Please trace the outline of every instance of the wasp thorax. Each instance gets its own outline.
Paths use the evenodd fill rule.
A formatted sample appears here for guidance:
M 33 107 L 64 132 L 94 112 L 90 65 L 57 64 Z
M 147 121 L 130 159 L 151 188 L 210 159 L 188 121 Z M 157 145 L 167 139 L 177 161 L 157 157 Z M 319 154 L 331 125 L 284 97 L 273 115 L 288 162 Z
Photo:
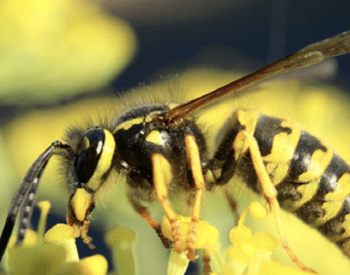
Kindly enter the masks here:
M 107 130 L 103 129 L 99 126 L 94 128 L 90 128 L 85 131 L 78 145 L 76 156 L 74 163 L 75 171 L 79 186 L 85 186 L 92 191 L 97 190 L 101 185 L 111 169 L 115 146 L 115 142 L 112 134 Z

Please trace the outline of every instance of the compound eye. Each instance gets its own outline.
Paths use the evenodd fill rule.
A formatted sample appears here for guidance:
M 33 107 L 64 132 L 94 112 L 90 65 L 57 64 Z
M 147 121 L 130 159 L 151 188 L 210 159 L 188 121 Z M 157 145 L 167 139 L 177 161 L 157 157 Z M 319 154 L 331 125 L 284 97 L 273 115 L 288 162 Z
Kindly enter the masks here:
M 104 144 L 105 140 L 105 134 L 103 128 L 90 128 L 84 132 L 84 134 L 78 145 L 78 149 L 77 156 L 75 160 L 75 165 L 76 173 L 79 183 L 87 183 L 93 175 L 98 165 L 99 160 L 103 151 Z

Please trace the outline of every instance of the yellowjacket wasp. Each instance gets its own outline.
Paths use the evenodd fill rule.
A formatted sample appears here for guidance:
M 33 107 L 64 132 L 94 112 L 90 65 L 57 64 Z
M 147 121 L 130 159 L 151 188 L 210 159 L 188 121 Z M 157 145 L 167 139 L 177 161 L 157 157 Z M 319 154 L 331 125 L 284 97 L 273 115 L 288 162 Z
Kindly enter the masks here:
M 279 119 L 263 115 L 255 111 L 239 109 L 234 112 L 225 125 L 218 143 L 216 152 L 212 158 L 208 156 L 204 135 L 197 125 L 193 112 L 207 105 L 232 94 L 239 95 L 243 89 L 269 77 L 318 63 L 324 59 L 348 53 L 350 49 L 350 32 L 345 32 L 331 38 L 312 44 L 297 52 L 244 77 L 203 96 L 180 105 L 147 104 L 136 106 L 126 110 L 103 126 L 92 126 L 84 131 L 74 130 L 69 131 L 65 141 L 58 140 L 54 142 L 37 158 L 28 171 L 13 199 L 0 242 L 0 258 L 4 254 L 18 214 L 21 208 L 20 223 L 17 240 L 17 245 L 22 243 L 31 217 L 41 175 L 47 163 L 53 154 L 62 155 L 65 164 L 67 184 L 70 192 L 67 219 L 68 224 L 74 228 L 77 236 L 81 236 L 85 243 L 92 247 L 91 240 L 87 234 L 90 222 L 88 218 L 95 206 L 94 195 L 104 183 L 112 170 L 125 174 L 130 189 L 129 200 L 134 208 L 158 234 L 166 248 L 170 246 L 168 239 L 164 237 L 159 224 L 150 214 L 141 201 L 150 202 L 156 199 L 160 202 L 171 224 L 175 250 L 179 252 L 183 250 L 183 238 L 178 222 L 178 217 L 167 198 L 170 192 L 190 192 L 193 196 L 193 208 L 191 216 L 190 235 L 187 241 L 188 258 L 192 260 L 196 258 L 194 245 L 196 237 L 197 224 L 200 218 L 201 199 L 204 191 L 226 185 L 233 176 L 242 177 L 249 187 L 265 197 L 276 217 L 282 245 L 293 262 L 303 269 L 307 270 L 289 247 L 283 233 L 279 212 L 281 207 L 295 214 L 307 223 L 315 227 L 323 234 L 334 242 L 348 255 L 350 254 L 349 229 L 344 223 L 350 211 L 349 192 L 343 186 L 348 184 L 350 168 L 338 155 L 326 148 L 321 141 L 302 130 L 298 125 Z M 309 192 L 301 192 L 309 187 Z

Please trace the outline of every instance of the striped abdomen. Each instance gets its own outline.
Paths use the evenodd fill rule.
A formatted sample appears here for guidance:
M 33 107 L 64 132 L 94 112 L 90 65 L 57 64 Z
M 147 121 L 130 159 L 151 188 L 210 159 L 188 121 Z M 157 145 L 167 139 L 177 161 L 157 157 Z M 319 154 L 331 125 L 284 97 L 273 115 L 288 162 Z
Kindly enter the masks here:
M 316 228 L 324 235 L 332 241 L 338 244 L 349 257 L 350 253 L 350 167 L 339 156 L 329 149 L 318 139 L 305 132 L 299 125 L 276 118 L 263 115 L 255 111 L 237 110 L 227 123 L 218 149 L 211 163 L 211 169 L 218 175 L 217 184 L 221 185 L 226 184 L 234 175 L 243 178 L 247 185 L 257 193 L 261 193 L 261 188 L 254 170 L 248 150 L 235 158 L 233 143 L 239 131 L 244 130 L 256 138 L 262 157 L 272 181 L 278 192 L 278 200 L 282 208 L 295 214 L 306 223 Z

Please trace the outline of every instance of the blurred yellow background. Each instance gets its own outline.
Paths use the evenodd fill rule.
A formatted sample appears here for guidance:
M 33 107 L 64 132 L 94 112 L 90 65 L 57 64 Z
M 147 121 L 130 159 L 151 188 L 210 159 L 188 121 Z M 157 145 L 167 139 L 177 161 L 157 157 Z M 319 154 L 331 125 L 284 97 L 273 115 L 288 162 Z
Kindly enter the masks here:
M 100 6 L 95 6 L 94 2 L 41 0 L 31 2 L 23 0 L 3 0 L 0 4 L 0 101 L 4 110 L 11 104 L 15 114 L 2 125 L 0 145 L 0 172 L 2 176 L 0 184 L 0 228 L 3 226 L 11 199 L 26 171 L 36 158 L 53 141 L 63 137 L 65 128 L 80 125 L 90 118 L 98 122 L 100 117 L 112 117 L 117 105 L 124 105 L 117 96 L 99 92 L 117 77 L 134 56 L 137 44 L 134 32 L 128 23 L 104 12 Z M 213 153 L 215 134 L 231 112 L 237 108 L 256 109 L 266 114 L 298 122 L 308 131 L 332 146 L 342 157 L 350 162 L 347 139 L 350 135 L 350 124 L 349 99 L 340 88 L 320 81 L 310 83 L 286 77 L 282 79 L 260 84 L 251 92 L 237 99 L 229 99 L 204 109 L 198 113 L 200 123 L 207 133 L 209 146 Z M 168 255 L 153 231 L 131 208 L 125 195 L 126 187 L 122 179 L 117 177 L 116 183 L 104 200 L 100 199 L 93 215 L 92 226 L 105 231 L 116 225 L 125 224 L 136 230 L 139 235 L 136 254 L 140 274 L 162 274 L 166 268 Z M 197 61 L 208 57 L 208 52 L 204 52 L 192 60 L 191 66 L 185 67 L 177 76 L 165 77 L 154 84 L 137 87 L 122 100 L 132 101 L 152 95 L 167 99 L 168 92 L 181 103 L 211 91 L 247 73 L 251 62 L 241 56 L 237 66 L 244 69 L 229 69 L 204 66 Z M 292 246 L 305 264 L 324 274 L 334 274 L 335 267 L 338 274 L 349 274 L 350 263 L 334 245 L 326 241 L 322 245 L 323 249 L 319 249 L 322 238 L 319 234 L 286 213 L 284 220 L 286 232 Z M 58 166 L 57 158 L 53 157 L 43 175 L 37 199 L 49 199 L 53 205 L 53 212 L 65 217 L 68 197 Z M 203 203 L 203 217 L 220 229 L 223 247 L 228 244 L 228 233 L 233 225 L 232 215 L 227 205 L 223 203 L 219 190 L 214 194 L 206 194 Z M 243 211 L 256 195 L 238 185 L 231 191 L 239 195 L 239 210 Z M 258 225 L 250 224 L 253 230 L 271 231 L 276 234 L 272 219 Z M 161 221 L 163 213 L 157 204 L 150 207 L 156 218 Z M 283 251 L 279 251 L 277 257 L 289 264 Z M 183 201 L 176 203 L 177 210 L 183 208 Z M 313 68 L 306 73 L 313 74 Z

